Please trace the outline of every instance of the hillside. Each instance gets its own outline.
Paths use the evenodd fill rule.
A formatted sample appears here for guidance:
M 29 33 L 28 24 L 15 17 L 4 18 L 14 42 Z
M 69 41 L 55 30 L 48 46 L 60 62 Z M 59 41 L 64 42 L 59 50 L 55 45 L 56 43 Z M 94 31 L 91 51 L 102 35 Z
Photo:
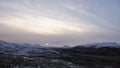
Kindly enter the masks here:
M 0 66 L 4 68 L 14 68 L 16 67 L 23 68 L 27 67 L 32 68 L 85 68 L 83 67 L 92 68 L 119 68 L 120 66 L 120 44 L 111 42 L 101 43 L 90 44 L 82 45 L 71 47 L 45 47 L 36 45 L 26 44 L 21 44 L 11 43 L 3 41 L 0 41 Z

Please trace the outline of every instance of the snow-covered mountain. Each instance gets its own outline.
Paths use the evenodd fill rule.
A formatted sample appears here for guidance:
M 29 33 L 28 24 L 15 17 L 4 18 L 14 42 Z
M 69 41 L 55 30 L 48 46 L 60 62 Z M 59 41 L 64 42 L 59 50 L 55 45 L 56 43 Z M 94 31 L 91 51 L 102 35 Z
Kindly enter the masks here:
M 85 44 L 85 45 L 74 46 L 74 47 L 64 46 L 64 47 L 43 47 L 43 46 L 39 46 L 39 45 L 31 45 L 31 44 L 16 44 L 16 43 L 9 43 L 10 42 L 0 41 L 0 61 L 3 61 L 3 62 L 0 62 L 0 64 L 3 66 L 5 64 L 13 66 L 13 65 L 16 66 L 18 68 L 20 66 L 20 68 L 21 68 L 21 66 L 25 66 L 28 65 L 28 66 L 35 65 L 35 66 L 41 66 L 42 63 L 43 65 L 47 66 L 47 65 L 53 65 L 54 66 L 56 65 L 56 63 L 60 63 L 58 65 L 64 66 L 59 68 L 63 68 L 66 63 L 68 66 L 70 66 L 71 64 L 70 65 L 68 65 L 68 62 L 72 63 L 72 66 L 81 64 L 82 66 L 88 64 L 90 66 L 92 65 L 93 67 L 90 67 L 90 68 L 99 68 L 94 66 L 98 66 L 98 64 L 100 64 L 100 66 L 105 64 L 105 61 L 107 63 L 108 66 L 108 62 L 110 66 L 111 64 L 113 64 L 113 63 L 116 65 L 117 62 L 117 65 L 120 65 L 120 44 L 117 43 L 113 43 L 113 42 L 106 42 L 106 43 L 94 43 L 94 44 Z M 65 67 L 65 68 L 77 68 L 77 67 Z M 53 67 L 53 68 L 58 68 L 58 67 Z M 101 68 L 105 68 L 105 67 L 101 67 Z M 119 67 L 115 67 L 115 68 L 119 68 Z M 63 65 L 61 65 L 61 62 Z M 81 68 L 81 67 L 78 67 L 78 68 Z M 52 66 L 50 66 L 48 68 Z M 22 67 L 22 68 L 24 68 L 24 67 Z M 93 65 L 96 64 L 96 65 Z M 13 67 L 10 67 L 13 68 Z M 27 67 L 30 68 L 30 67 Z M 43 67 L 46 68 L 46 67 Z
M 38 46 L 40 45 L 23 44 L 19 44 L 6 42 L 4 41 L 0 41 L 0 52 L 2 53 L 9 54 L 18 55 L 31 56 L 42 56 L 52 54 L 50 55 L 54 54 L 58 54 L 58 52 L 54 50 L 53 49 L 53 48 Z
M 29 56 L 41 56 L 56 57 L 61 55 L 59 54 L 65 50 L 65 49 L 69 50 L 72 49 L 83 52 L 89 52 L 90 51 L 91 52 L 96 50 L 92 49 L 93 48 L 97 49 L 100 48 L 106 47 L 115 48 L 120 48 L 120 44 L 112 42 L 108 42 L 100 43 L 89 44 L 81 45 L 73 47 L 67 47 L 69 46 L 65 47 L 58 47 L 60 48 L 52 47 L 45 47 L 38 45 L 25 44 L 21 44 L 11 43 L 3 41 L 0 41 L 0 51 L 1 53 L 10 54 L 16 55 Z
M 120 48 L 120 44 L 119 44 L 115 42 L 104 42 L 102 43 L 96 43 L 88 44 L 80 45 L 77 47 L 82 47 L 91 48 L 89 47 L 96 48 L 109 47 L 114 48 Z

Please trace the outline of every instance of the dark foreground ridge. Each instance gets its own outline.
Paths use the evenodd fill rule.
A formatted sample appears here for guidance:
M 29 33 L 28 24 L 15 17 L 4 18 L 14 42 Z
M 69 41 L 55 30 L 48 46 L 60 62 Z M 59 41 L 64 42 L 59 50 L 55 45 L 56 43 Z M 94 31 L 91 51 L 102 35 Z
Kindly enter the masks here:
M 35 45 L 27 44 L 20 44 L 10 43 L 2 41 L 0 41 L 0 68 L 120 68 L 120 44 L 108 42 L 109 43 L 101 43 L 91 44 L 83 45 L 72 47 L 68 47 L 66 48 L 62 47 L 58 48 L 54 47 L 44 47 Z

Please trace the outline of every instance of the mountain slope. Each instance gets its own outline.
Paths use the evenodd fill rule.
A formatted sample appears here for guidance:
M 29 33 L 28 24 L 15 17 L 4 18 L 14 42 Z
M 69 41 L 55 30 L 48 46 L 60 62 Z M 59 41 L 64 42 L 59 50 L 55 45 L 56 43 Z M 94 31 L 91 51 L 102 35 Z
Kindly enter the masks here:
M 37 45 L 25 44 L 21 44 L 11 43 L 3 41 L 0 41 L 0 51 L 1 53 L 10 54 L 16 55 L 29 56 L 47 56 L 56 57 L 60 55 L 63 51 L 64 50 L 69 49 L 67 50 L 77 51 L 81 53 L 88 54 L 93 54 L 108 55 L 119 55 L 120 51 L 120 44 L 119 44 L 112 42 L 99 43 L 89 44 L 81 45 L 73 47 L 66 47 L 68 48 L 64 47 L 57 48 L 53 47 L 45 47 Z
M 39 66 L 43 65 L 43 67 L 41 68 L 51 68 L 48 66 L 55 68 L 57 67 L 52 65 L 57 65 L 58 67 L 56 68 L 64 68 L 62 67 L 71 68 L 81 68 L 81 66 L 89 68 L 105 68 L 107 64 L 108 65 L 109 65 L 113 68 L 119 68 L 120 62 L 120 47 L 119 49 L 120 44 L 108 42 L 106 43 L 101 43 L 91 44 L 81 45 L 73 47 L 58 47 L 60 48 L 54 47 L 47 47 L 39 46 L 28 44 L 21 44 L 11 43 L 3 41 L 0 41 L 0 61 L 2 61 L 0 66 L 5 66 L 4 64 L 10 65 L 10 66 L 12 65 L 20 67 L 22 66 L 26 66 L 27 63 L 28 65 L 28 67 L 32 65 L 38 67 L 32 67 L 35 68 L 39 68 Z M 57 62 L 59 64 L 54 64 Z M 10 60 L 5 60 L 8 59 L 9 59 L 10 57 Z M 58 65 L 63 64 L 60 66 Z M 8 68 L 10 68 L 9 66 Z M 46 67 L 47 66 L 49 67 Z

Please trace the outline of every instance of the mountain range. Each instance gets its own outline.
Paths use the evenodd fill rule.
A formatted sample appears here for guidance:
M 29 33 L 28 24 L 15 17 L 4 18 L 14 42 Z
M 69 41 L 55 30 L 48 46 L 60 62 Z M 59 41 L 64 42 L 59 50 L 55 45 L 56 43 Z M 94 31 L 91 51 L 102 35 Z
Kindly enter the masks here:
M 52 60 L 56 60 L 60 62 L 60 60 L 61 60 L 65 61 L 70 62 L 76 65 L 89 65 L 95 68 L 96 68 L 98 67 L 95 67 L 97 63 L 97 66 L 99 67 L 105 64 L 109 64 L 113 66 L 113 68 L 116 67 L 114 68 L 120 67 L 119 65 L 120 63 L 120 44 L 113 42 L 109 42 L 97 43 L 89 44 L 79 45 L 72 47 L 46 47 L 38 45 L 26 44 L 21 44 L 11 43 L 3 41 L 0 41 L 0 56 L 9 57 L 22 57 L 23 59 L 27 58 L 32 59 L 30 58 L 35 59 L 42 58 Z M 75 67 L 70 67 L 73 68 Z M 13 61 L 12 59 L 11 61 Z M 63 68 L 62 66 L 61 68 Z M 79 66 L 78 68 L 80 68 Z

